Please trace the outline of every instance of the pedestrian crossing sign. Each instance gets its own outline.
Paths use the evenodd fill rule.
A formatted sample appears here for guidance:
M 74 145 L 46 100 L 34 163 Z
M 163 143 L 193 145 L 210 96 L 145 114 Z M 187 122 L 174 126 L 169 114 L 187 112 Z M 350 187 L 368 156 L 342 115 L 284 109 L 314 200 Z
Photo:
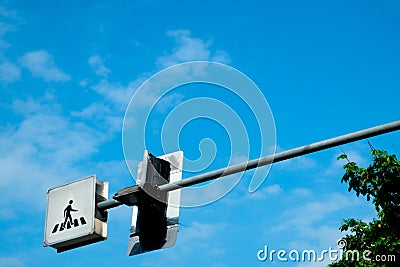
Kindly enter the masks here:
M 47 204 L 45 230 L 44 246 L 50 246 L 57 249 L 57 253 L 103 240 L 107 239 L 107 212 L 100 212 L 96 207 L 96 203 L 107 200 L 108 194 L 108 183 L 99 180 L 93 175 L 74 182 L 48 190 L 47 197 Z

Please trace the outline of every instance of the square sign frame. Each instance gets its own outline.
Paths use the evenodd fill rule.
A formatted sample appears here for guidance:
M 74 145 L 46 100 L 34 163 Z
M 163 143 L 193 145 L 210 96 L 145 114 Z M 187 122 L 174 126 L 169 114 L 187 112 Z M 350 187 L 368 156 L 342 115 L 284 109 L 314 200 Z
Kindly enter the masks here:
M 44 242 L 44 246 L 49 246 L 57 249 L 57 253 L 104 240 L 107 238 L 107 212 L 100 213 L 96 207 L 97 203 L 108 199 L 108 182 L 103 182 L 97 179 L 95 175 L 94 175 L 57 187 L 48 190 L 47 195 L 47 203 Z

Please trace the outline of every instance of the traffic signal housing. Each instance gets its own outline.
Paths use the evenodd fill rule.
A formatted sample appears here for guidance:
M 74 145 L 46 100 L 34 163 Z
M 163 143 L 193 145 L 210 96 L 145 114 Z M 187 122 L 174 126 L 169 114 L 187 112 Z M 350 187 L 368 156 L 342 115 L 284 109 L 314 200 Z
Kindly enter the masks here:
M 163 192 L 159 190 L 159 186 L 165 184 L 178 181 L 182 179 L 183 152 L 179 151 L 158 157 L 153 156 L 149 151 L 145 150 L 142 162 L 138 163 L 137 185 L 120 190 L 113 198 L 127 205 L 133 206 L 132 219 L 127 255 L 130 256 L 154 250 L 172 247 L 176 242 L 178 230 L 179 219 L 180 189 L 168 192 Z

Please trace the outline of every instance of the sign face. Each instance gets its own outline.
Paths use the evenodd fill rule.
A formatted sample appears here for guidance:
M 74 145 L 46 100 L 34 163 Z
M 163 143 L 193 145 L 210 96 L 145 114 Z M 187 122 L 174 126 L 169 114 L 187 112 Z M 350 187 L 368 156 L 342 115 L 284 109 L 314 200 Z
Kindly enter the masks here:
M 48 193 L 46 219 L 44 246 L 51 246 L 57 249 L 59 252 L 77 247 L 105 239 L 107 234 L 107 225 L 106 218 L 96 218 L 96 198 L 103 200 L 107 198 L 108 190 L 108 183 L 101 183 L 94 175 L 83 179 L 58 187 L 49 190 Z
M 174 246 L 176 242 L 178 231 L 180 198 L 181 193 L 179 189 L 168 192 L 167 200 L 166 219 L 167 223 L 166 228 L 166 235 L 163 244 L 158 248 L 162 249 Z M 127 255 L 130 256 L 150 251 L 145 249 L 141 243 L 137 231 L 140 227 L 138 224 L 138 206 L 133 207 L 131 232 L 128 247 Z M 158 158 L 168 161 L 170 164 L 170 171 L 169 178 L 171 183 L 179 181 L 182 179 L 183 155 L 183 151 L 179 151 L 158 157 Z M 142 163 L 139 163 L 138 174 L 138 178 L 142 177 L 142 180 L 136 183 L 144 183 L 144 180 L 142 176 L 146 175 L 147 163 L 145 161 L 147 157 L 146 152 Z

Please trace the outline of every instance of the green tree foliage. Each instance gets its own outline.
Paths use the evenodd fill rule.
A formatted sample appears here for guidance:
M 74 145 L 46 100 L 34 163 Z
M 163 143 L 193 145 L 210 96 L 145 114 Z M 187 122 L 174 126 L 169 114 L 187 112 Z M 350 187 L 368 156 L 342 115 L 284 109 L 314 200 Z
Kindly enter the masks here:
M 342 231 L 350 231 L 343 239 L 346 244 L 342 259 L 335 263 L 330 264 L 331 267 L 352 266 L 400 266 L 400 162 L 395 155 L 390 155 L 385 151 L 372 149 L 370 153 L 372 157 L 372 164 L 365 168 L 360 168 L 356 163 L 349 160 L 346 154 L 339 155 L 338 160 L 344 159 L 348 162 L 343 166 L 345 173 L 340 182 L 348 183 L 348 191 L 355 191 L 357 198 L 361 195 L 366 197 L 367 201 L 372 201 L 377 212 L 377 218 L 367 223 L 360 220 L 350 219 L 344 220 L 339 229 Z M 356 250 L 359 252 L 359 260 L 352 257 L 350 252 Z M 362 259 L 364 251 L 366 258 L 371 260 Z M 345 257 L 347 251 L 349 256 Z

